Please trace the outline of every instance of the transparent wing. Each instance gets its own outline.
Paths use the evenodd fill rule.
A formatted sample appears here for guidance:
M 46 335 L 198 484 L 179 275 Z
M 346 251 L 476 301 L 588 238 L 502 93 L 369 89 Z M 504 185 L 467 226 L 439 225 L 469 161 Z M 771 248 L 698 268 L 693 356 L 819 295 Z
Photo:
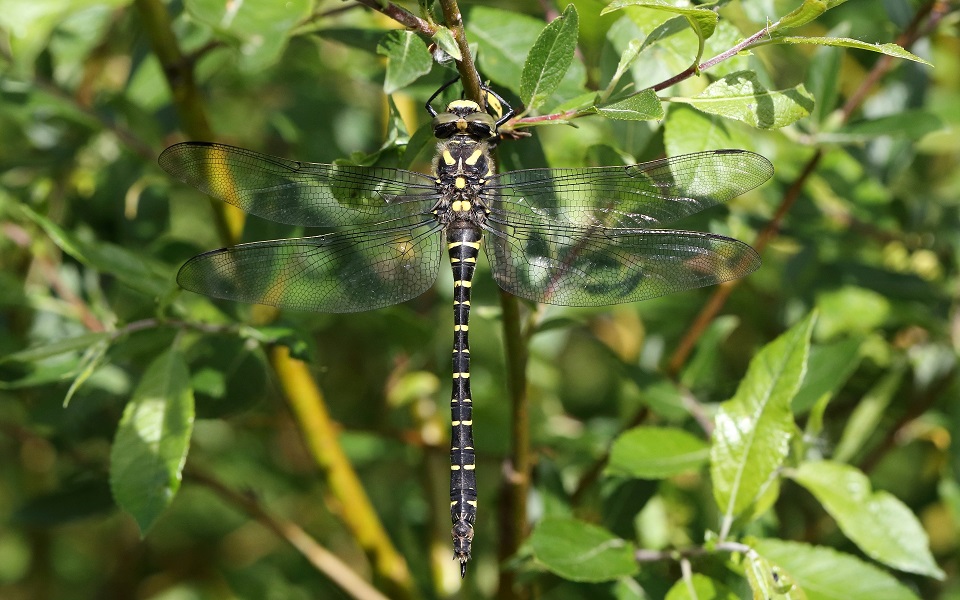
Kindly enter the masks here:
M 247 212 L 272 221 L 296 225 L 331 227 L 367 225 L 429 212 L 437 198 L 436 186 L 430 177 L 416 172 L 385 168 L 333 165 L 295 161 L 261 154 L 245 149 L 205 142 L 187 142 L 168 147 L 159 158 L 159 165 L 177 179 Z
M 679 291 L 702 287 L 745 276 L 759 267 L 761 259 L 751 247 L 737 240 L 712 234 L 671 230 L 631 230 L 499 223 L 489 219 L 485 226 L 487 233 L 484 242 L 494 278 L 501 288 L 515 295 L 542 303 L 572 306 L 595 306 L 643 300 Z
M 176 281 L 185 289 L 209 296 L 251 303 L 265 304 L 296 310 L 340 313 L 370 310 L 402 302 L 418 296 L 436 281 L 443 248 L 439 226 L 434 220 L 420 223 L 383 229 L 340 232 L 313 237 L 250 243 L 204 253 L 189 260 L 179 271 Z
M 576 226 L 638 229 L 655 228 L 727 201 L 767 181 L 773 175 L 773 167 L 764 157 L 750 152 L 735 150 L 717 150 L 674 157 L 630 166 L 571 169 L 534 169 L 509 172 L 490 178 L 483 195 L 492 212 L 502 220 L 533 225 L 545 223 Z

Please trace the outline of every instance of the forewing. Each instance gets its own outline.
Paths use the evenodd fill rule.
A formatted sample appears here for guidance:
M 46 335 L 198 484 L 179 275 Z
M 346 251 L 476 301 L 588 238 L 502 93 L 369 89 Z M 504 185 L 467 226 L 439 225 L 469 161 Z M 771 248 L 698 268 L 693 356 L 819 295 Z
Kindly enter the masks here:
M 550 227 L 488 222 L 484 241 L 493 276 L 501 288 L 515 295 L 542 303 L 572 306 L 595 306 L 643 300 L 679 291 L 707 286 L 745 276 L 759 267 L 761 259 L 751 247 L 737 240 L 713 234 L 670 230 L 617 230 L 558 226 Z
M 729 200 L 767 181 L 773 175 L 773 166 L 761 155 L 739 150 L 717 150 L 679 156 L 630 166 L 571 169 L 534 169 L 509 172 L 490 178 L 483 195 L 492 212 L 502 220 L 533 224 L 546 222 L 583 227 L 625 228 L 629 229 L 656 228 Z
M 374 224 L 428 212 L 438 197 L 432 178 L 415 172 L 386 168 L 322 164 L 294 161 L 220 144 L 200 142 L 187 142 L 168 147 L 159 158 L 160 166 L 177 179 L 249 213 L 275 222 L 318 227 L 338 227 Z
M 331 233 L 327 235 L 294 239 L 249 243 L 205 253 L 192 258 L 179 271 L 177 281 L 185 289 L 213 297 L 252 303 L 266 304 L 294 310 L 340 313 L 371 310 L 413 299 L 430 287 L 436 279 L 443 250 L 439 226 L 435 221 L 387 229 Z

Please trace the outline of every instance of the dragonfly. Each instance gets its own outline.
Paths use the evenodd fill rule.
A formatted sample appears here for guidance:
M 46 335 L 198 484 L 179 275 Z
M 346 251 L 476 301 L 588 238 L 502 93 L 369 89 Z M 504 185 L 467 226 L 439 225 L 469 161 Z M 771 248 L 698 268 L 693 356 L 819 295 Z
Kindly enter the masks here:
M 203 253 L 184 263 L 176 278 L 181 287 L 207 296 L 301 311 L 347 313 L 372 310 L 410 300 L 433 287 L 446 249 L 454 276 L 450 504 L 454 557 L 464 578 L 471 552 L 478 506 L 468 339 L 471 289 L 482 244 L 494 279 L 502 290 L 534 302 L 567 306 L 596 306 L 638 301 L 744 277 L 758 268 L 761 260 L 753 248 L 738 240 L 715 234 L 665 228 L 670 223 L 725 202 L 764 183 L 774 174 L 770 161 L 755 153 L 732 149 L 707 151 L 625 166 L 574 168 L 537 168 L 497 173 L 491 151 L 500 139 L 500 129 L 515 113 L 508 103 L 488 87 L 483 91 L 507 110 L 493 115 L 471 100 L 453 100 L 439 113 L 431 106 L 450 81 L 425 103 L 438 144 L 430 175 L 396 168 L 312 163 L 276 157 L 218 143 L 188 142 L 168 147 L 158 159 L 162 168 L 179 180 L 258 217 L 290 225 L 328 228 L 322 235 L 247 243 Z

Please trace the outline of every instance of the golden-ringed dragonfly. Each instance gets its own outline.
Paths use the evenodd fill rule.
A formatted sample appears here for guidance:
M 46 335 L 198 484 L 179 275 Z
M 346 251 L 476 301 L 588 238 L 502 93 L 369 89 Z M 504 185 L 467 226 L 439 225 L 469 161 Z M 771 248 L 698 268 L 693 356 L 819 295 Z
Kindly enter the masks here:
M 303 311 L 345 313 L 371 310 L 413 299 L 435 284 L 445 245 L 454 276 L 454 322 L 450 500 L 454 554 L 464 576 L 471 549 L 477 505 L 468 340 L 471 288 L 480 248 L 483 244 L 493 277 L 502 290 L 534 302 L 570 306 L 595 306 L 637 301 L 740 278 L 759 268 L 760 258 L 748 244 L 719 235 L 662 228 L 667 224 L 729 200 L 766 182 L 774 168 L 763 156 L 740 150 L 713 150 L 626 166 L 560 169 L 542 168 L 496 173 L 490 150 L 499 138 L 499 128 L 515 113 L 493 90 L 483 90 L 508 109 L 497 119 L 469 100 L 453 100 L 440 114 L 431 105 L 451 80 L 426 101 L 438 145 L 431 175 L 391 168 L 310 163 L 269 156 L 217 143 L 191 142 L 171 146 L 158 158 L 161 167 L 178 179 L 251 214 L 284 224 L 330 228 L 332 232 L 312 237 L 248 243 L 203 253 L 187 261 L 176 278 L 181 287 L 207 296 Z

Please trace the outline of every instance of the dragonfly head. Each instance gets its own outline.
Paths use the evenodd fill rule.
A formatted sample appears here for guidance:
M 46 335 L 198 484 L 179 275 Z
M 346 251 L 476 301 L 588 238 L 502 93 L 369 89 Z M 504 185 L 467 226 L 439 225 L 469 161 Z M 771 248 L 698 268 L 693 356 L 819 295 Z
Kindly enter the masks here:
M 497 124 L 493 116 L 481 110 L 477 103 L 469 100 L 456 100 L 448 104 L 446 112 L 437 114 L 433 120 L 433 128 L 435 136 L 439 139 L 448 139 L 456 135 L 465 135 L 478 141 L 487 140 L 497 135 Z

